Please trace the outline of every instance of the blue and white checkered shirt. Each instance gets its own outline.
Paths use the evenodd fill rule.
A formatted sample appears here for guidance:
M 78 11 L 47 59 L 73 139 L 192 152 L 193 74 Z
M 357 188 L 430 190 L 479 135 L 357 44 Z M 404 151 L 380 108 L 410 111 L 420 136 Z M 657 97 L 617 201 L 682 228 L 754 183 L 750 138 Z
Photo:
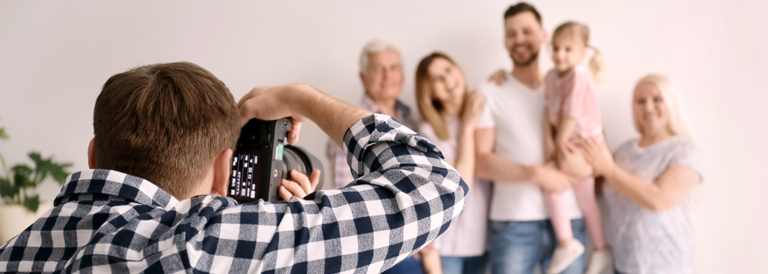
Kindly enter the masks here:
M 385 115 L 375 114 L 357 121 L 346 133 L 344 142 L 352 172 L 356 180 L 346 188 L 316 192 L 302 199 L 293 198 L 288 202 L 264 202 L 239 204 L 231 198 L 214 195 L 198 196 L 181 201 L 146 180 L 112 170 L 88 170 L 72 174 L 55 201 L 54 208 L 19 235 L 0 247 L 0 272 L 173 273 L 180 272 L 211 273 L 380 273 L 406 258 L 441 235 L 459 216 L 465 204 L 468 188 L 457 172 L 445 162 L 439 150 L 427 140 Z

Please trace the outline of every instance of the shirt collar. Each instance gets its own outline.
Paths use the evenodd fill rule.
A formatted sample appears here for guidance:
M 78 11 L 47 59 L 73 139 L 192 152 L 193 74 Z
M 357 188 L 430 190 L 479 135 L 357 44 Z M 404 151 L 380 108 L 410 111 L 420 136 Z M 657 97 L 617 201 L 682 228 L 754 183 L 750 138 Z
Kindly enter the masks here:
M 370 111 L 375 113 L 384 114 L 380 106 L 376 104 L 374 100 L 369 96 L 365 94 L 362 99 L 361 106 Z M 400 100 L 396 100 L 396 115 L 400 117 L 403 120 L 407 120 L 410 115 L 410 108 L 404 104 Z M 397 119 L 398 117 L 392 117 Z
M 102 194 L 119 197 L 142 204 L 169 209 L 175 206 L 179 201 L 167 192 L 148 181 L 144 179 L 117 171 L 102 169 L 93 169 L 73 173 L 67 179 L 61 191 L 57 196 L 54 202 L 54 206 L 58 206 L 62 201 L 69 196 L 80 194 Z

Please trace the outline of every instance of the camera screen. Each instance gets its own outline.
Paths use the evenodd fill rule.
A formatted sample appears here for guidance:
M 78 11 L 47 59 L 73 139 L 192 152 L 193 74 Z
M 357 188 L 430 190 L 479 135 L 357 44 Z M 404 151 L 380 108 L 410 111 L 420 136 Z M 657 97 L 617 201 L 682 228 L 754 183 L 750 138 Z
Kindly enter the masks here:
M 259 197 L 258 193 L 261 181 L 261 170 L 259 167 L 260 161 L 268 161 L 270 160 L 260 156 L 254 151 L 246 151 L 244 152 L 237 152 L 233 158 L 232 175 L 230 183 L 230 196 L 239 196 L 245 198 L 255 199 Z

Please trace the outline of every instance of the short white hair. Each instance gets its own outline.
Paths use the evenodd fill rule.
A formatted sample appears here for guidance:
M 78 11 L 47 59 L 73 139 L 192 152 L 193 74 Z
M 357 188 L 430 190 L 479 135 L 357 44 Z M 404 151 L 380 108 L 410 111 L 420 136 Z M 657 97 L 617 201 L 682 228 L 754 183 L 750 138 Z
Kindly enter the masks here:
M 360 72 L 365 74 L 369 63 L 369 56 L 378 53 L 388 51 L 395 51 L 402 59 L 399 49 L 390 42 L 377 39 L 374 39 L 365 45 L 360 56 Z

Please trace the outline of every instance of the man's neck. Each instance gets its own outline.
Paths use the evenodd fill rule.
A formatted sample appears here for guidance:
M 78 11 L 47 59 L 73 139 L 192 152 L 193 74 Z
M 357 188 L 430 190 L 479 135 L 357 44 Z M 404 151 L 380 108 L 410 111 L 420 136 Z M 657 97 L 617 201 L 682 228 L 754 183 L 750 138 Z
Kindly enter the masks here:
M 543 80 L 544 76 L 539 68 L 539 64 L 538 59 L 527 66 L 522 67 L 514 66 L 511 74 L 519 81 L 526 86 L 532 89 L 537 89 L 543 84 Z

